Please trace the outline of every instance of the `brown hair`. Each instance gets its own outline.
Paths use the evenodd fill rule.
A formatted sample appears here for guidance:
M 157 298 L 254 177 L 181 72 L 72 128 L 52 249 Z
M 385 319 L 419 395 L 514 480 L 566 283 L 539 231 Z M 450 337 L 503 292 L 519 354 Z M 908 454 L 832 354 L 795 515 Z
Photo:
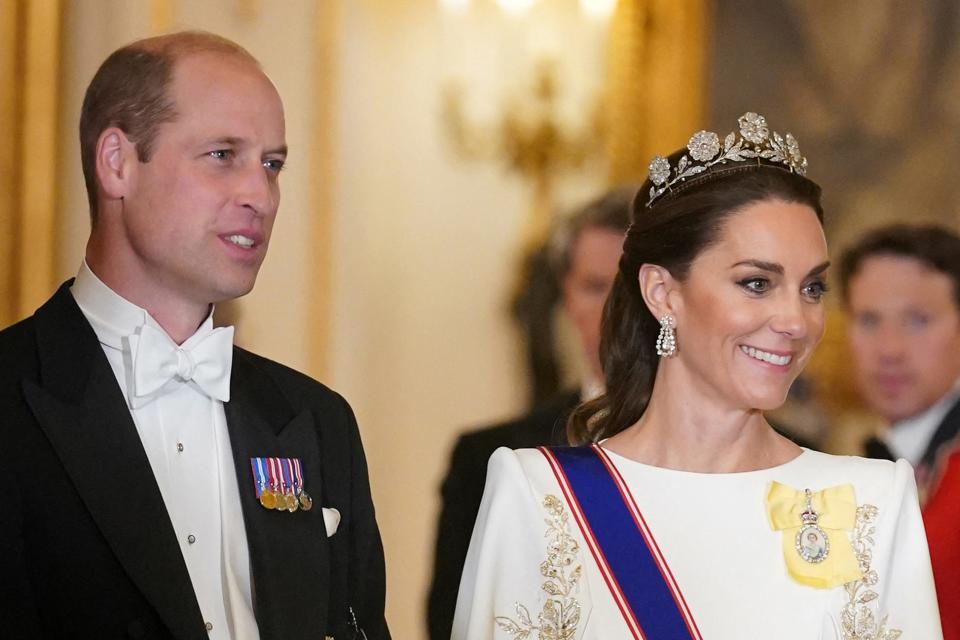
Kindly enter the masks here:
M 953 286 L 954 301 L 960 308 L 960 235 L 945 226 L 934 224 L 919 225 L 895 224 L 874 229 L 845 251 L 840 262 L 840 281 L 843 298 L 845 303 L 849 301 L 849 282 L 868 258 L 882 256 L 890 256 L 914 259 L 932 269 L 948 276 Z
M 561 280 L 570 272 L 574 247 L 585 229 L 603 229 L 618 233 L 625 233 L 630 223 L 630 210 L 632 201 L 637 189 L 637 185 L 622 185 L 591 201 L 562 222 L 551 237 L 549 247 L 549 257 L 551 266 L 558 280 Z
M 139 40 L 116 50 L 103 62 L 86 90 L 81 110 L 79 129 L 81 160 L 90 209 L 92 224 L 96 224 L 97 207 L 96 146 L 101 133 L 109 127 L 119 127 L 136 146 L 138 160 L 145 163 L 150 160 L 159 126 L 176 118 L 177 112 L 168 91 L 176 62 L 187 55 L 203 52 L 215 52 L 245 58 L 260 67 L 255 58 L 238 44 L 214 34 L 198 31 L 186 31 Z
M 595 442 L 624 430 L 640 419 L 650 398 L 659 360 L 654 349 L 660 325 L 643 300 L 638 281 L 640 265 L 653 264 L 665 267 L 676 280 L 685 281 L 694 258 L 718 241 L 723 224 L 727 218 L 753 203 L 773 199 L 809 205 L 822 221 L 821 190 L 814 182 L 776 165 L 753 161 L 733 166 L 718 164 L 647 206 L 648 193 L 652 185 L 648 180 L 642 185 L 633 204 L 632 223 L 627 233 L 617 275 L 603 311 L 600 355 L 606 386 L 606 394 L 577 407 L 567 424 L 570 443 Z M 673 167 L 686 152 L 684 148 L 669 156 Z

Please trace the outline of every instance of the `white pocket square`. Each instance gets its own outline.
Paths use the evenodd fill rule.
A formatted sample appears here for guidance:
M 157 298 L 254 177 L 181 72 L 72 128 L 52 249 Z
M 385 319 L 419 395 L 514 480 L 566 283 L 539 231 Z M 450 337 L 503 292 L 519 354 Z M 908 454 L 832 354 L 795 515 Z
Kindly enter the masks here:
M 322 513 L 325 525 L 327 536 L 330 537 L 336 533 L 340 522 L 341 516 L 339 511 L 334 508 L 326 508 L 322 508 Z

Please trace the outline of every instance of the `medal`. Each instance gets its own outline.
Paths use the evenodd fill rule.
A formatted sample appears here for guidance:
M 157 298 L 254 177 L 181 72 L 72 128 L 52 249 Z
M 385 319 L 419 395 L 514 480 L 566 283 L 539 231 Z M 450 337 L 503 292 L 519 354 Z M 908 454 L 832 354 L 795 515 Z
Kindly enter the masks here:
M 256 498 L 263 507 L 269 510 L 292 512 L 300 510 L 307 511 L 312 508 L 313 500 L 303 489 L 303 478 L 300 460 L 296 458 L 251 458 L 251 467 L 253 474 L 255 493 Z
M 297 494 L 300 507 L 303 511 L 309 511 L 313 505 L 313 501 L 310 495 L 303 488 L 304 483 L 301 463 L 299 459 L 294 459 L 292 468 L 295 487 Z
M 274 477 L 268 460 L 263 458 L 251 458 L 251 467 L 253 472 L 255 492 L 256 497 L 263 507 L 271 510 L 276 508 L 277 500 L 277 495 L 273 488 L 275 486 Z
M 278 509 L 283 509 L 292 513 L 296 511 L 299 507 L 296 495 L 295 496 L 296 485 L 292 470 L 292 464 L 290 459 L 278 459 L 278 463 L 282 485 L 282 496 Z
M 285 500 L 284 501 L 286 491 L 285 484 L 283 479 L 280 460 L 276 458 L 269 458 L 268 462 L 270 470 L 271 478 L 274 482 L 272 488 L 276 496 L 276 500 L 274 504 L 274 510 L 283 511 L 286 509 Z
M 284 511 L 287 509 L 286 502 L 286 494 L 284 490 L 279 487 L 276 493 L 277 500 L 276 498 L 275 510 L 280 511 Z
M 277 496 L 271 489 L 263 488 L 260 493 L 259 499 L 260 503 L 263 507 L 271 510 L 276 508 L 277 500 Z
M 300 506 L 303 511 L 308 511 L 312 508 L 313 502 L 312 498 L 304 491 L 301 491 L 299 495 L 299 500 Z
M 284 481 L 289 481 L 290 492 L 285 492 L 285 504 L 287 511 L 293 513 L 299 509 L 298 493 L 299 489 L 292 459 L 285 459 L 282 464 Z
M 805 492 L 807 503 L 806 510 L 800 514 L 802 525 L 796 535 L 795 542 L 795 547 L 802 560 L 812 564 L 820 563 L 828 556 L 830 549 L 830 542 L 824 530 L 818 525 L 819 515 L 812 507 L 812 492 L 807 488 Z

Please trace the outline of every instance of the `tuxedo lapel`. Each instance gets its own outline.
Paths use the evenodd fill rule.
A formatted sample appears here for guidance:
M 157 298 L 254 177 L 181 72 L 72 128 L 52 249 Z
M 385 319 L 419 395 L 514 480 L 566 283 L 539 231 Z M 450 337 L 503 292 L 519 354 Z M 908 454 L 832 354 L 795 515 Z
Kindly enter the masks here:
M 955 439 L 960 431 L 960 401 L 958 401 L 949 411 L 939 425 L 930 440 L 919 465 L 932 470 L 937 466 L 939 450 Z
M 311 411 L 295 413 L 273 380 L 257 366 L 251 355 L 235 348 L 231 378 L 231 398 L 225 409 L 237 474 L 251 560 L 252 582 L 255 612 L 262 637 L 293 639 L 322 637 L 326 625 L 330 567 L 329 548 L 319 499 L 321 495 L 320 448 L 317 429 Z M 256 457 L 300 458 L 303 468 L 305 488 L 316 500 L 313 510 L 292 512 L 265 509 L 256 499 L 250 460 Z
M 876 436 L 871 436 L 863 442 L 864 456 L 868 458 L 895 461 L 896 458 L 885 442 Z
M 41 385 L 25 380 L 22 387 L 27 401 L 95 522 L 129 576 L 156 610 L 176 638 L 205 638 L 204 623 L 175 534 L 147 457 L 115 377 L 93 331 L 75 303 L 66 284 L 35 314 Z

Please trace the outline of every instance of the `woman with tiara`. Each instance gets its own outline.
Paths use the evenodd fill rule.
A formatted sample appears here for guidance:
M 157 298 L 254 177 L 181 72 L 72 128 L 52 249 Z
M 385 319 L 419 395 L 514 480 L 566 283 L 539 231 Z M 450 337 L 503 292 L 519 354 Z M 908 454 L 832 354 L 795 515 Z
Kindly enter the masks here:
M 648 179 L 636 197 L 616 280 L 605 307 L 601 355 L 607 387 L 605 395 L 578 407 L 567 428 L 575 447 L 498 451 L 491 457 L 485 491 L 459 592 L 453 639 L 620 640 L 736 639 L 937 640 L 942 634 L 913 474 L 909 464 L 828 455 L 801 448 L 774 432 L 762 414 L 779 406 L 823 335 L 828 254 L 822 227 L 820 188 L 806 176 L 807 165 L 793 136 L 772 132 L 762 116 L 750 112 L 739 118 L 737 130 L 723 137 L 702 130 L 692 136 L 686 148 L 650 162 Z

